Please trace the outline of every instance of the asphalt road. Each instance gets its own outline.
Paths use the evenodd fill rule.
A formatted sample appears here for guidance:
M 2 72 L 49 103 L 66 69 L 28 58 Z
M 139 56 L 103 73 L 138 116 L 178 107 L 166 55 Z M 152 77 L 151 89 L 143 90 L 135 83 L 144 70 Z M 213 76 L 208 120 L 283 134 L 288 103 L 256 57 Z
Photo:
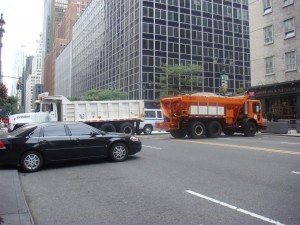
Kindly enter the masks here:
M 258 135 L 252 138 L 242 136 L 224 137 L 213 139 L 174 139 L 169 134 L 149 135 L 151 136 L 140 135 L 143 143 L 142 151 L 125 162 L 121 163 L 112 163 L 105 160 L 95 160 L 91 161 L 52 165 L 37 173 L 26 174 L 20 173 L 21 181 L 30 210 L 36 225 L 73 225 L 80 224 L 89 225 L 100 224 L 109 225 L 122 224 L 127 225 L 150 224 L 161 225 L 172 224 L 193 225 L 226 224 L 231 225 L 288 224 L 295 225 L 300 223 L 300 138 L 265 135 Z

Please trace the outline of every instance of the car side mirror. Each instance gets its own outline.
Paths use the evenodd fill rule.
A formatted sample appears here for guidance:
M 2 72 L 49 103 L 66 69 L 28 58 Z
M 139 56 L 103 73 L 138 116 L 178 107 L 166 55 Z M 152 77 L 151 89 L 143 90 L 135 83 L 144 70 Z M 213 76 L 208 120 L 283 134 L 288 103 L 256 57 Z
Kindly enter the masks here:
M 92 137 L 94 137 L 98 134 L 95 132 L 91 132 L 90 135 Z

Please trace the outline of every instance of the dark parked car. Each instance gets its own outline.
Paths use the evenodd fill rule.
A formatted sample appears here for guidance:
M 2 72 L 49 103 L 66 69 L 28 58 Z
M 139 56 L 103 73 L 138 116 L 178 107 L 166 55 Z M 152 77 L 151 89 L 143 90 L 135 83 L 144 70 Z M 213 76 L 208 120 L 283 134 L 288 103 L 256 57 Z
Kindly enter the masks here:
M 141 143 L 137 137 L 119 133 L 107 133 L 80 122 L 48 122 L 50 123 L 32 124 L 27 124 L 10 133 L 4 138 L 0 138 L 0 164 L 5 164 L 20 165 L 25 172 L 34 172 L 40 170 L 44 164 L 58 161 L 88 158 L 107 157 L 114 161 L 120 162 L 126 160 L 128 155 L 132 155 L 140 151 L 142 147 Z

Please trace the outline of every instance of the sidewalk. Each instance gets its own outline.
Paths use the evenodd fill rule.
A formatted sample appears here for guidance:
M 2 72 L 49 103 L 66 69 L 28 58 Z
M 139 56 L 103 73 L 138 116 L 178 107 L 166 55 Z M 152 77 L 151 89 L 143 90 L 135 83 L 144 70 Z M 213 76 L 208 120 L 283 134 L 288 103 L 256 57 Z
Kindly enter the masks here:
M 18 172 L 18 170 L 14 168 L 10 169 L 1 168 L 0 171 L 0 225 L 32 225 L 34 224 L 31 216 L 29 212 L 28 208 L 20 182 Z
M 300 133 L 299 132 L 298 134 L 296 130 L 288 130 L 288 133 L 286 134 L 279 134 L 271 133 L 263 132 L 259 132 L 258 134 L 263 135 L 267 135 L 282 136 L 287 136 L 296 137 L 300 137 Z

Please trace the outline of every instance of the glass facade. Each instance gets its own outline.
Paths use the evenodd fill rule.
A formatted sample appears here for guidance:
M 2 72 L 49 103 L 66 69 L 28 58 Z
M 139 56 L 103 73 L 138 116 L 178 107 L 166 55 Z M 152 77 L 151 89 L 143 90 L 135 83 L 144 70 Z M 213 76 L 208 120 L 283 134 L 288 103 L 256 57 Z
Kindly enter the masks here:
M 81 96 L 85 92 L 92 89 L 120 89 L 128 93 L 128 99 L 143 99 L 150 101 L 159 100 L 162 86 L 167 86 L 161 82 L 171 84 L 175 81 L 170 77 L 163 79 L 164 74 L 160 66 L 166 64 L 170 65 L 181 64 L 197 64 L 203 68 L 196 76 L 201 77 L 201 82 L 192 83 L 190 89 L 194 92 L 204 91 L 218 93 L 221 86 L 221 75 L 228 75 L 228 91 L 234 92 L 235 89 L 248 87 L 250 83 L 250 62 L 248 8 L 248 1 L 234 0 L 229 1 L 221 0 L 126 0 L 93 0 L 73 27 L 72 74 L 72 87 L 71 92 L 72 96 Z M 229 59 L 233 60 L 233 65 L 229 64 Z M 216 55 L 219 60 L 214 62 Z

